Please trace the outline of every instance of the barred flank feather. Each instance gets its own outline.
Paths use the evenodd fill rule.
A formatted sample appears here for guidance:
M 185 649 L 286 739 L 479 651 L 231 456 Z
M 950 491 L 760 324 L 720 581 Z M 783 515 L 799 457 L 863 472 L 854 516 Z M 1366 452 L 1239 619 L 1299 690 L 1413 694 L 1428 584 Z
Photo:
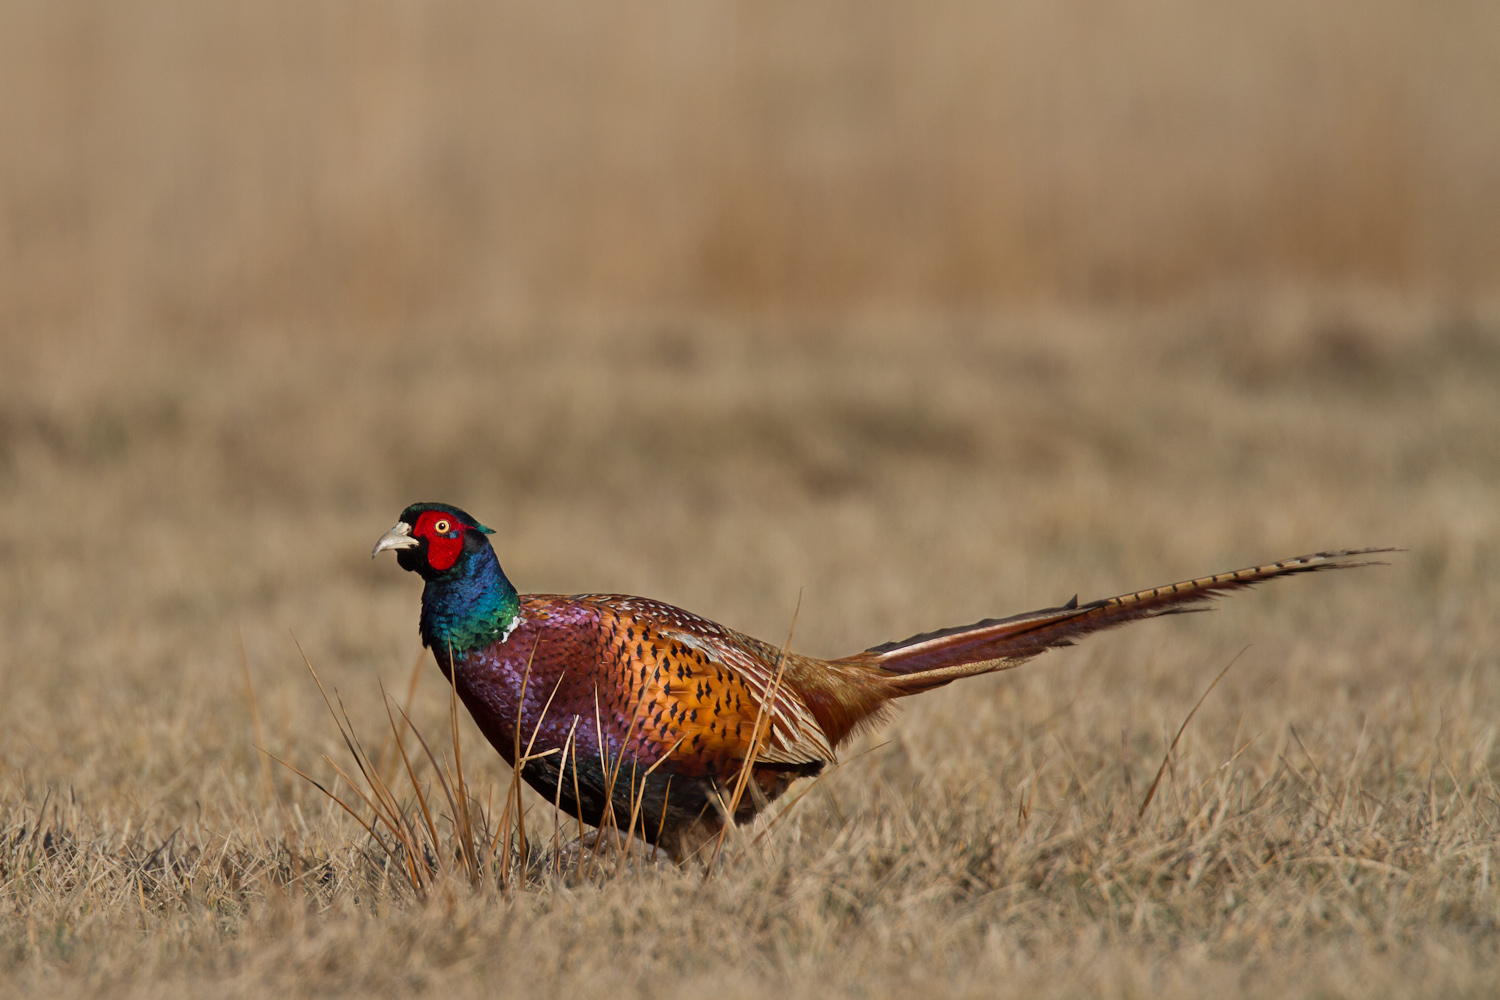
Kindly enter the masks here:
M 1015 667 L 1049 648 L 1071 645 L 1085 635 L 1141 619 L 1209 609 L 1197 606 L 1221 594 L 1284 576 L 1378 564 L 1357 557 L 1396 551 L 1389 548 L 1369 548 L 1318 553 L 1168 585 L 1079 605 L 1076 597 L 1066 605 L 1002 619 L 987 619 L 973 624 L 917 635 L 901 641 L 884 644 L 834 663 L 860 664 L 888 674 L 885 680 L 894 698 L 919 693 L 963 678 Z

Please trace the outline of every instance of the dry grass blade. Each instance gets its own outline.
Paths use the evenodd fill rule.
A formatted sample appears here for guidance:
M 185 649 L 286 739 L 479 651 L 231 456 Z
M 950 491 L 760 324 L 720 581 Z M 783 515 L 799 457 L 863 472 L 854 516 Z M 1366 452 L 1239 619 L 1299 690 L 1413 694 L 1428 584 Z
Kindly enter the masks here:
M 396 822 L 404 822 L 405 814 L 397 797 L 375 768 L 360 740 L 339 694 L 336 690 L 333 695 L 338 704 L 341 720 L 340 730 L 355 762 L 367 784 L 385 810 L 387 816 Z
M 640 777 L 639 786 L 632 786 L 632 808 L 627 829 L 625 861 L 630 861 L 636 840 L 635 831 L 636 823 L 641 817 L 641 807 L 647 788 L 647 779 L 661 766 L 669 760 L 687 737 L 683 736 L 678 738 Z M 645 841 L 645 830 L 643 825 L 640 840 Z M 664 802 L 662 821 L 664 824 L 666 811 Z M 635 769 L 632 767 L 632 780 L 635 781 Z
M 625 831 L 625 841 L 621 842 L 617 819 L 614 814 L 614 793 L 622 770 L 628 756 L 630 760 L 631 791 L 626 800 L 633 801 L 638 772 L 637 761 L 630 748 L 637 731 L 637 727 L 645 716 L 645 708 L 644 701 L 638 700 L 627 727 L 619 752 L 615 755 L 612 769 L 609 774 L 606 786 L 606 798 L 609 803 L 609 811 L 616 850 L 628 852 L 629 839 L 632 835 L 633 825 Z
M 454 761 L 454 768 L 450 782 L 453 786 L 452 802 L 455 828 L 461 858 L 471 885 L 478 885 L 481 877 L 480 862 L 477 854 L 468 793 L 463 771 L 458 703 L 456 669 L 449 668 L 449 721 Z M 450 664 L 454 663 L 451 646 L 449 652 Z
M 624 765 L 626 757 L 630 756 L 632 789 L 630 799 L 634 801 L 634 788 L 637 776 L 636 760 L 630 749 L 638 725 L 645 716 L 645 703 L 643 699 L 638 699 L 618 751 L 613 758 L 612 764 L 607 761 L 605 766 L 607 777 L 604 797 L 606 802 L 605 812 L 609 820 L 610 831 L 614 836 L 614 847 L 623 854 L 627 852 L 628 839 L 631 835 L 631 830 L 627 829 L 625 842 L 621 842 L 614 807 L 614 794 L 620 772 Z M 596 720 L 599 712 L 596 689 Z M 603 730 L 599 729 L 601 747 L 604 742 L 602 736 Z
M 611 773 L 612 766 L 608 743 L 602 736 L 604 732 L 599 692 L 597 685 L 594 692 L 596 733 L 601 765 L 605 774 Z M 600 825 L 596 827 L 596 848 L 602 847 L 606 830 L 614 826 L 614 814 L 612 802 L 613 782 L 606 790 L 604 803 L 601 809 Z M 600 856 L 600 850 L 590 851 L 589 865 L 585 877 L 592 878 Z M 574 773 L 575 793 L 577 789 L 577 772 L 576 767 Z M 580 846 L 584 842 L 580 835 Z M 580 830 L 583 822 L 580 816 Z
M 426 874 L 428 856 L 415 829 L 396 796 L 364 757 L 363 750 L 345 714 L 340 731 L 369 790 L 369 794 L 335 761 L 325 754 L 323 758 L 346 784 L 369 805 L 374 816 L 370 825 L 379 820 L 401 846 L 405 869 L 412 888 L 424 898 L 430 885 Z
M 461 836 L 457 823 L 459 808 L 455 787 L 450 780 L 443 763 L 433 751 L 419 729 L 407 719 L 408 727 L 418 741 L 436 777 L 439 787 L 443 792 L 455 819 L 455 836 Z M 429 816 L 428 823 L 433 845 L 436 848 L 438 839 L 436 829 Z M 411 780 L 420 800 L 422 794 L 419 786 L 413 773 Z M 423 814 L 427 816 L 425 800 L 423 800 Z M 477 882 L 477 871 L 474 878 Z M 459 848 L 462 850 L 462 840 Z M 439 859 L 443 856 L 440 852 Z
M 255 692 L 242 628 L 236 624 L 237 651 L 245 686 L 248 709 L 251 719 L 256 748 L 264 748 L 266 744 L 258 701 Z M 260 770 L 264 792 L 269 800 L 276 798 L 270 763 L 267 755 L 260 755 Z
M 292 764 L 277 756 L 270 751 L 262 750 L 269 757 L 301 778 L 339 806 L 359 823 L 375 839 L 380 842 L 372 825 L 364 818 L 362 814 L 344 801 L 336 792 L 329 789 L 316 779 L 310 776 Z M 355 788 L 357 795 L 359 790 Z
M 518 710 L 518 719 L 514 736 L 513 763 L 506 801 L 500 822 L 500 829 L 504 831 L 504 839 L 500 859 L 500 882 L 507 887 L 510 883 L 512 854 L 511 841 L 513 831 L 522 865 L 522 881 L 527 856 L 521 783 L 521 772 L 524 767 L 524 761 L 520 746 L 521 735 Z M 532 667 L 540 639 L 533 646 L 524 672 L 517 702 L 518 706 L 524 706 Z
M 358 781 L 331 757 L 323 757 L 342 781 L 365 803 L 372 815 L 369 821 L 354 811 L 347 802 L 296 768 L 292 769 L 353 816 L 401 870 L 409 887 L 420 899 L 429 897 L 435 877 L 447 872 L 447 856 L 425 791 L 404 744 L 403 729 L 411 732 L 417 739 L 454 816 L 455 848 L 466 879 L 474 887 L 481 883 L 483 871 L 475 844 L 472 812 L 462 774 L 461 758 L 456 754 L 456 771 L 450 774 L 403 707 L 394 705 L 402 720 L 399 726 L 391 710 L 394 703 L 381 686 L 390 733 L 416 799 L 419 822 L 414 821 L 381 772 L 370 759 L 337 692 L 330 698 L 310 660 L 298 645 L 304 663 L 315 682 L 362 779 Z M 458 743 L 456 715 L 449 714 L 455 729 L 454 742 Z
M 380 836 L 371 823 L 366 821 L 361 812 L 352 807 L 333 791 L 295 766 L 268 751 L 262 751 L 301 778 L 328 798 L 355 820 L 402 871 L 414 891 L 421 892 L 422 887 L 415 873 L 407 869 L 408 857 L 398 856 L 385 839 Z
M 759 754 L 763 734 L 768 742 L 776 699 L 779 694 L 791 641 L 794 635 L 804 591 L 800 588 L 786 639 L 778 655 L 773 680 L 757 712 L 755 723 L 752 727 L 750 750 L 740 768 L 731 800 L 725 809 L 724 824 L 715 843 L 715 850 L 704 872 L 705 880 L 711 875 L 721 852 L 748 781 L 752 778 L 755 762 Z M 767 726 L 764 734 L 761 727 L 763 720 Z
M 561 837 L 562 811 L 561 800 L 567 769 L 572 758 L 575 778 L 577 769 L 574 745 L 575 734 L 581 718 L 575 714 L 564 743 L 560 759 L 557 783 L 554 792 L 554 833 L 552 843 L 552 850 L 554 865 L 553 876 L 561 876 Z
M 414 700 L 422 668 L 428 656 L 428 652 L 424 646 L 415 658 L 409 675 L 407 691 L 403 705 L 404 710 L 403 715 L 409 716 L 411 707 Z M 384 780 L 388 783 L 393 779 L 385 773 L 388 763 L 387 757 L 391 750 L 392 741 L 399 744 L 405 735 L 403 731 L 394 731 L 392 735 L 385 737 L 376 758 L 376 765 Z M 386 697 L 382 684 L 382 697 Z
M 1164 755 L 1163 760 L 1138 810 L 1137 819 L 1143 818 L 1153 799 L 1178 743 L 1189 724 L 1208 696 L 1249 647 L 1248 645 L 1229 661 L 1205 690 L 1183 721 Z
M 396 746 L 410 783 L 416 796 L 418 807 L 431 843 L 436 844 L 438 840 L 438 833 L 427 801 L 427 797 L 408 754 L 394 718 L 390 713 L 390 699 L 384 698 L 388 719 L 392 732 L 397 733 Z M 402 715 L 402 725 L 415 732 L 421 742 L 421 736 L 412 725 L 404 710 L 397 706 Z M 421 743 L 426 750 L 425 741 Z
M 776 830 L 808 793 L 820 786 L 824 779 L 840 769 L 874 752 L 890 745 L 890 741 L 883 741 L 868 748 L 846 761 L 836 761 L 826 767 L 769 819 L 765 827 L 752 841 L 752 846 L 757 846 Z
M 509 864 L 512 806 L 514 806 L 515 830 L 522 862 L 526 863 L 527 851 L 524 829 L 524 814 L 521 810 L 521 791 L 519 783 L 526 764 L 532 760 L 560 753 L 566 766 L 566 747 L 560 750 L 555 748 L 538 755 L 533 754 L 535 742 L 563 678 L 558 679 L 544 704 L 536 722 L 524 753 L 519 750 L 520 732 L 520 721 L 518 717 L 515 741 L 515 757 L 507 792 L 507 805 L 489 843 L 490 853 L 493 857 L 502 835 L 507 839 L 501 859 L 501 883 L 507 884 L 511 869 Z M 529 682 L 530 659 L 521 686 L 521 702 L 524 706 L 524 695 Z M 575 730 L 578 720 L 576 715 L 572 726 Z M 559 771 L 559 794 L 561 787 L 561 771 Z M 533 647 L 532 658 L 536 654 Z

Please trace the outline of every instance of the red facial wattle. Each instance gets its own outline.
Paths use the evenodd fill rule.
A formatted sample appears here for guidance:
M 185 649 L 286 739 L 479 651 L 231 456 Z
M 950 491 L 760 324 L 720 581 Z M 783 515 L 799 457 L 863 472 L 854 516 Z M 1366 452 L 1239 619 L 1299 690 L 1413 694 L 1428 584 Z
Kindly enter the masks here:
M 451 515 L 436 511 L 425 511 L 418 518 L 411 532 L 413 537 L 427 539 L 427 561 L 434 570 L 443 571 L 450 569 L 456 562 L 463 551 L 466 526 Z

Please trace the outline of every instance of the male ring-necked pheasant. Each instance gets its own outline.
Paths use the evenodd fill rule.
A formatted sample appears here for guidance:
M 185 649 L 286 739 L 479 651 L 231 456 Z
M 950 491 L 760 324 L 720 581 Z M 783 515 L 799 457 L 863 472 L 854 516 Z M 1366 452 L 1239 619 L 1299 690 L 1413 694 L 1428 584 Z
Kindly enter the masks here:
M 1070 645 L 1083 635 L 1137 620 L 1189 610 L 1216 595 L 1282 576 L 1367 565 L 1357 558 L 1385 548 L 1324 552 L 1081 604 L 1075 598 L 1063 606 L 926 633 L 830 661 L 795 654 L 658 601 L 618 595 L 519 595 L 505 575 L 486 535 L 494 532 L 452 505 L 418 502 L 376 543 L 372 556 L 393 548 L 400 566 L 424 577 L 420 634 L 486 737 L 512 766 L 518 745 L 526 755 L 521 776 L 544 797 L 590 825 L 627 828 L 682 860 L 720 830 L 732 807 L 735 822 L 746 823 L 798 778 L 816 774 L 835 758 L 836 749 L 895 700 L 965 678 L 1014 667 L 1049 648 Z

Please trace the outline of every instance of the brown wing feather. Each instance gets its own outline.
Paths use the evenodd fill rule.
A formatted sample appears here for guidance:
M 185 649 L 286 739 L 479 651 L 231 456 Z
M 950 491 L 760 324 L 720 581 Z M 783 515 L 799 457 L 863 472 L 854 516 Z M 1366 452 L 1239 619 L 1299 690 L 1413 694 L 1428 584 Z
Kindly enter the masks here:
M 1397 551 L 1387 547 L 1315 553 L 1273 563 L 1176 583 L 1080 605 L 1074 601 L 1065 606 L 918 635 L 902 641 L 885 644 L 839 662 L 860 663 L 892 674 L 888 681 L 897 696 L 925 691 L 959 678 L 1014 667 L 1049 648 L 1069 645 L 1085 635 L 1134 621 L 1164 615 L 1208 609 L 1194 606 L 1225 593 L 1284 576 L 1380 563 L 1355 557 Z
M 696 761 L 709 771 L 735 767 L 754 749 L 757 761 L 770 765 L 805 765 L 831 760 L 834 754 L 829 739 L 787 676 L 777 677 L 782 651 L 673 606 L 641 598 L 589 596 L 629 623 L 633 640 L 624 651 L 625 666 L 637 679 L 641 712 L 635 726 L 642 737 L 672 750 L 674 758 L 687 762 Z M 760 706 L 770 700 L 768 711 Z

